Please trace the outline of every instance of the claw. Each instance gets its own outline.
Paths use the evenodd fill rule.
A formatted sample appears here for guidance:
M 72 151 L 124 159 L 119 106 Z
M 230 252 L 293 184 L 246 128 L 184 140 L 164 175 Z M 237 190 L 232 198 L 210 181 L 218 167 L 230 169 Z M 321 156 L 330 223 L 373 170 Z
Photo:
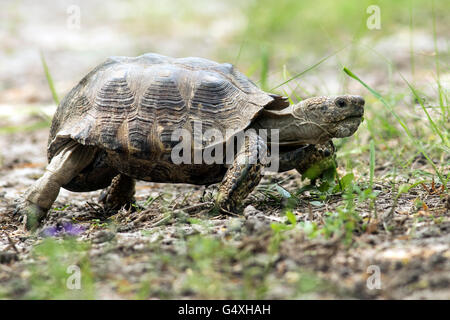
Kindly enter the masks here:
M 108 193 L 107 194 L 106 190 L 103 190 L 100 194 L 98 198 L 98 202 L 104 204 L 106 203 L 106 201 Z
M 231 205 L 232 205 L 230 201 L 228 199 L 228 202 L 223 199 L 224 198 L 223 194 L 219 193 L 218 194 L 215 203 L 214 207 L 211 210 L 211 212 L 216 212 L 222 213 L 228 215 L 235 216 L 239 216 L 239 215 L 231 211 L 232 209 Z
M 19 220 L 24 226 L 25 230 L 34 231 L 39 227 L 40 222 L 44 219 L 46 215 L 48 210 L 42 208 L 37 205 L 25 200 L 21 203 L 18 204 L 13 212 L 15 216 L 19 215 Z
M 220 211 L 218 212 L 220 212 L 227 215 L 239 217 L 240 215 L 233 212 L 225 209 L 221 207 L 217 209 Z

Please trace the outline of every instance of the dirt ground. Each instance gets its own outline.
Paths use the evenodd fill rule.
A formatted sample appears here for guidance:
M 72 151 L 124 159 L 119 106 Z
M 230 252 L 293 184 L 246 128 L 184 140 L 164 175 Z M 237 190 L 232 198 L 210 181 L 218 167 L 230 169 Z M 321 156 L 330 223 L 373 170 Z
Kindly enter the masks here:
M 270 287 L 265 298 L 284 298 L 295 297 L 282 283 L 296 280 L 297 268 L 311 272 L 326 282 L 329 289 L 316 293 L 311 297 L 328 298 L 377 298 L 400 299 L 409 298 L 450 299 L 450 219 L 448 205 L 442 195 L 429 193 L 419 186 L 399 198 L 391 221 L 389 232 L 378 226 L 371 232 L 362 233 L 354 237 L 351 244 L 344 244 L 343 239 L 312 240 L 299 231 L 288 233 L 287 239 L 282 242 L 273 263 L 273 277 L 282 280 Z M 143 205 L 150 195 L 155 199 L 145 211 L 138 213 L 122 212 L 106 220 L 100 215 L 95 205 L 100 192 L 74 193 L 62 190 L 44 227 L 72 221 L 87 228 L 79 237 L 92 243 L 89 254 L 93 272 L 102 278 L 97 284 L 97 298 L 119 298 L 127 295 L 119 294 L 110 279 L 122 279 L 128 283 L 139 283 L 146 272 L 144 261 L 154 253 L 149 245 L 157 242 L 164 251 L 177 256 L 177 242 L 186 235 L 207 233 L 221 239 L 230 239 L 239 247 L 257 255 L 265 250 L 272 231 L 269 224 L 284 220 L 279 203 L 264 200 L 264 195 L 256 190 L 247 201 L 249 205 L 240 217 L 217 217 L 210 219 L 197 211 L 195 216 L 207 222 L 208 226 L 189 223 L 181 215 L 173 217 L 165 223 L 159 223 L 166 217 L 164 207 L 168 203 L 174 210 L 200 203 L 204 188 L 185 185 L 175 185 L 144 183 L 137 184 L 137 201 Z M 29 288 L 27 266 L 34 260 L 30 255 L 31 247 L 43 239 L 26 233 L 12 216 L 15 199 L 42 174 L 45 163 L 45 147 L 48 129 L 2 136 L 1 150 L 9 150 L 3 155 L 0 185 L 1 202 L 0 211 L 1 230 L 0 239 L 0 281 L 4 288 L 9 288 L 10 297 L 21 297 Z M 334 209 L 343 200 L 338 196 L 329 199 L 324 207 L 308 207 L 308 196 L 303 196 L 294 211 L 298 221 L 320 221 L 324 216 L 324 212 Z M 391 186 L 378 184 L 376 188 L 380 193 L 377 199 L 377 211 L 382 215 L 391 211 L 393 204 Z M 274 179 L 285 180 L 282 185 L 288 191 L 298 186 L 301 177 L 295 172 L 290 172 L 264 179 L 261 185 L 269 185 Z M 381 273 L 381 289 L 371 289 L 367 288 L 368 269 L 371 265 L 379 266 Z M 177 279 L 182 276 L 174 271 L 167 271 L 160 280 L 174 292 Z M 429 210 L 416 212 L 413 202 L 416 197 L 426 201 Z M 170 297 L 191 297 L 187 292 L 169 293 Z M 370 208 L 359 208 L 368 216 Z M 102 222 L 109 222 L 108 226 L 102 226 Z
M 77 241 L 88 244 L 80 263 L 87 263 L 92 294 L 56 296 L 105 299 L 138 298 L 263 298 L 268 299 L 309 298 L 332 299 L 450 299 L 450 200 L 439 183 L 418 185 L 397 197 L 398 186 L 408 181 L 402 176 L 394 183 L 388 179 L 375 179 L 374 190 L 378 192 L 374 208 L 366 201 L 355 201 L 361 220 L 358 224 L 367 223 L 367 229 L 353 232 L 348 242 L 340 236 L 310 238 L 304 228 L 295 228 L 277 235 L 271 225 L 286 223 L 285 202 L 281 195 L 269 196 L 265 190 L 276 184 L 291 192 L 305 185 L 298 172 L 292 171 L 266 177 L 246 201 L 246 208 L 241 216 L 206 216 L 207 210 L 181 210 L 200 203 L 214 193 L 214 185 L 208 188 L 185 185 L 161 184 L 138 182 L 136 200 L 144 209 L 133 212 L 123 210 L 110 217 L 104 214 L 97 200 L 101 191 L 78 193 L 62 190 L 41 230 L 71 222 L 83 231 L 76 235 Z M 135 55 L 145 49 L 159 47 L 161 51 L 182 56 L 186 46 L 194 47 L 199 56 L 213 55 L 210 49 L 225 39 L 234 27 L 222 22 L 235 13 L 229 10 L 220 21 L 220 7 L 213 12 L 223 32 L 212 38 L 175 25 L 173 32 L 182 40 L 169 42 L 143 35 L 130 38 L 120 26 L 121 15 L 111 17 L 115 28 L 106 29 L 95 23 L 95 17 L 88 15 L 81 30 L 62 33 L 59 26 L 66 17 L 49 19 L 56 12 L 65 12 L 66 6 L 60 4 L 49 10 L 26 1 L 9 9 L 16 11 L 15 19 L 4 20 L 0 38 L 5 49 L 0 53 L 1 65 L 13 71 L 0 75 L 2 93 L 0 97 L 0 249 L 0 298 L 44 298 L 55 297 L 45 290 L 62 286 L 51 277 L 66 278 L 58 274 L 52 256 L 58 249 L 45 242 L 49 238 L 42 233 L 32 234 L 25 232 L 13 214 L 15 201 L 44 171 L 46 163 L 46 147 L 49 129 L 48 118 L 56 110 L 40 64 L 39 47 L 43 49 L 60 93 L 66 92 L 88 71 L 108 55 Z M 298 224 L 312 222 L 323 225 L 327 212 L 333 212 L 344 203 L 343 193 L 332 194 L 319 204 L 315 195 L 304 191 L 292 211 Z M 402 45 L 385 38 L 378 47 L 392 48 L 392 61 L 404 61 Z M 390 160 L 382 159 L 375 168 L 375 177 L 383 177 L 390 169 Z M 430 167 L 419 155 L 410 168 L 430 172 Z M 432 50 L 431 38 L 425 37 L 415 45 L 420 51 Z M 365 77 L 375 84 L 383 83 L 385 77 L 374 72 Z M 370 285 L 374 270 L 380 270 L 380 287 Z M 49 251 L 39 253 L 35 247 L 44 243 Z M 121 9 L 118 1 L 108 10 L 117 13 Z M 96 44 L 97 50 L 76 51 Z M 336 86 L 335 79 L 326 78 L 332 89 Z M 327 77 L 330 71 L 325 68 L 322 76 Z M 343 162 L 338 156 L 338 164 L 345 166 Z

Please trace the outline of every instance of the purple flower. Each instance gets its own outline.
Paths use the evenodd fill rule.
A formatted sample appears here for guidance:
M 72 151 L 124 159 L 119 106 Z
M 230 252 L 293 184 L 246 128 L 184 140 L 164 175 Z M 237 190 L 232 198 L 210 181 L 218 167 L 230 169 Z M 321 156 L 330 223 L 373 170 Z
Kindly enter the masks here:
M 64 223 L 59 223 L 54 226 L 47 227 L 43 230 L 41 234 L 45 237 L 71 236 L 77 236 L 84 232 L 86 228 L 80 225 L 73 224 L 69 222 L 62 222 Z

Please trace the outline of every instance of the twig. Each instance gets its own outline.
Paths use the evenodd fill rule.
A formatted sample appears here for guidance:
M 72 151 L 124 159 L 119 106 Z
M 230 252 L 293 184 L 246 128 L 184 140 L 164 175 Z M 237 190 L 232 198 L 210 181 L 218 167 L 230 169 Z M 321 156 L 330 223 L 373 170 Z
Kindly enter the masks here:
M 173 214 L 169 213 L 171 214 L 168 214 L 164 217 L 150 225 L 150 228 L 152 228 L 160 226 L 164 224 L 170 220 L 173 216 Z
M 187 207 L 174 210 L 151 225 L 150 226 L 151 228 L 160 226 L 166 223 L 171 219 L 178 213 L 184 212 L 190 214 L 191 214 L 200 210 L 212 208 L 214 206 L 214 202 L 204 202 L 206 203 L 202 203 Z
M 14 241 L 10 238 L 8 234 L 5 231 L 4 235 L 5 234 L 8 240 L 9 244 L 9 247 L 8 245 L 7 249 L 11 247 L 17 254 L 21 254 L 20 253 L 16 246 L 15 245 Z
M 213 202 L 204 202 L 202 203 L 201 203 L 187 207 L 181 208 L 174 211 L 175 212 L 180 212 L 182 211 L 186 213 L 192 213 L 198 210 L 209 209 L 215 206 Z
M 314 216 L 310 202 L 308 202 L 308 216 L 310 221 L 312 222 L 314 218 Z

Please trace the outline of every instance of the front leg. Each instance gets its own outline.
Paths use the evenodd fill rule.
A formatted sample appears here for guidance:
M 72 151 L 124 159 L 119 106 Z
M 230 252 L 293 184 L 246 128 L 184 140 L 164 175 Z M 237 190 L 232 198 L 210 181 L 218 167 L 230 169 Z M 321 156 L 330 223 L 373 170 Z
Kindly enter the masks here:
M 263 140 L 255 133 L 247 136 L 241 149 L 237 154 L 233 163 L 226 173 L 219 187 L 219 191 L 216 200 L 216 208 L 225 213 L 233 213 L 238 209 L 242 202 L 253 190 L 259 183 L 262 176 L 261 172 L 263 167 L 264 162 L 262 158 L 266 156 L 266 146 Z
M 335 148 L 331 140 L 321 145 L 307 145 L 294 150 L 280 153 L 280 161 L 279 172 L 283 172 L 295 169 L 304 177 L 306 177 L 312 180 L 319 177 L 321 174 L 331 166 L 335 165 Z
M 62 186 L 68 183 L 76 176 L 93 160 L 96 153 L 96 148 L 84 146 L 73 141 L 69 143 L 54 156 L 48 166 L 46 167 L 44 175 L 40 178 L 25 192 L 24 196 L 20 199 L 14 214 L 19 214 L 23 220 L 25 228 L 29 230 L 36 229 L 56 199 Z

